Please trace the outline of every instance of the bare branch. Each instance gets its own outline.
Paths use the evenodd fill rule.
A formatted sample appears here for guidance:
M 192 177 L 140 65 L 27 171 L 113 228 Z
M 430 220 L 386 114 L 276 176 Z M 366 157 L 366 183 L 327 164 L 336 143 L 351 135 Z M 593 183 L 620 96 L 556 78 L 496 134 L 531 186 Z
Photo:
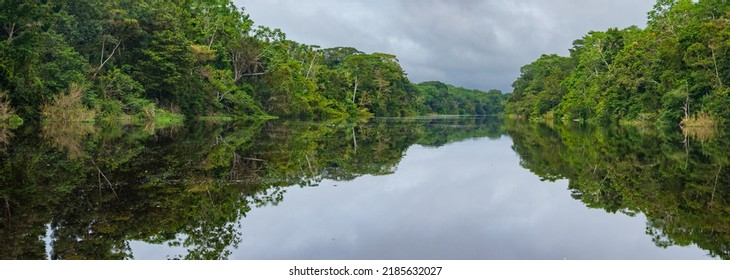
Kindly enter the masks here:
M 240 75 L 243 76 L 258 76 L 268 74 L 268 72 L 260 72 L 258 73 L 247 73 Z
M 109 55 L 104 60 L 105 46 L 106 39 L 103 40 L 101 55 L 100 58 L 100 64 L 98 68 L 92 77 L 96 77 L 97 75 L 108 61 L 112 58 L 118 48 L 121 44 L 121 40 L 119 40 Z
M 11 43 L 14 38 L 14 33 L 20 29 L 21 28 L 17 28 L 16 30 L 16 23 L 9 23 L 5 27 L 9 35 L 8 34 L 7 42 L 8 44 Z

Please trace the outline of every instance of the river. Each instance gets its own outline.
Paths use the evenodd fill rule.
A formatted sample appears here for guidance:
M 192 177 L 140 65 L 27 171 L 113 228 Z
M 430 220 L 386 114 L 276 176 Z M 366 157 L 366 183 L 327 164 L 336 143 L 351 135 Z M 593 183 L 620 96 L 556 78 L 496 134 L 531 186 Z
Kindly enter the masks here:
M 362 124 L 277 121 L 212 124 L 195 122 L 181 127 L 128 127 L 109 124 L 92 126 L 21 128 L 5 136 L 1 152 L 0 196 L 5 204 L 0 221 L 0 259 L 486 259 L 697 259 L 728 258 L 730 219 L 727 137 L 720 135 L 693 135 L 630 127 L 550 126 L 487 118 L 465 117 L 455 118 L 376 119 Z

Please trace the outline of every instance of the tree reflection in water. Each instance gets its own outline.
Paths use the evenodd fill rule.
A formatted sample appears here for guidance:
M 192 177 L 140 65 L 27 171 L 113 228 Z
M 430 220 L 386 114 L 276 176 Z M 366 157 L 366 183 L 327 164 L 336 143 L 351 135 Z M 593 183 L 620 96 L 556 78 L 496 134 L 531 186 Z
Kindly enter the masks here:
M 0 221 L 0 259 L 133 259 L 130 240 L 183 248 L 186 254 L 167 256 L 182 259 L 226 259 L 242 239 L 240 228 L 246 213 L 253 208 L 282 202 L 287 186 L 317 186 L 323 179 L 352 180 L 365 174 L 380 175 L 392 173 L 408 147 L 416 143 L 437 146 L 471 137 L 500 137 L 501 122 L 480 118 L 446 119 L 380 120 L 360 125 L 337 123 L 328 124 L 275 121 L 215 125 L 202 123 L 190 124 L 183 128 L 164 128 L 155 130 L 106 124 L 77 127 L 46 126 L 38 129 L 27 127 L 17 133 L 1 155 L 0 192 L 4 208 Z M 50 240 L 50 252 L 46 252 L 46 240 Z
M 129 242 L 135 241 L 181 248 L 185 253 L 167 257 L 183 259 L 226 259 L 242 240 L 240 227 L 245 226 L 245 216 L 251 209 L 281 203 L 288 186 L 312 187 L 326 179 L 346 181 L 365 175 L 384 175 L 393 173 L 408 147 L 417 144 L 436 147 L 469 138 L 510 136 L 523 167 L 546 180 L 568 179 L 572 196 L 589 207 L 633 215 L 643 213 L 648 219 L 646 231 L 660 247 L 695 244 L 715 257 L 730 258 L 730 178 L 728 146 L 730 138 L 718 131 L 710 137 L 683 136 L 680 132 L 663 132 L 652 129 L 549 126 L 478 118 L 383 120 L 363 124 L 285 122 L 252 122 L 218 125 L 197 123 L 178 128 L 147 129 L 100 124 L 95 127 L 63 132 L 63 127 L 23 128 L 5 136 L 0 157 L 0 202 L 2 206 L 0 221 L 0 259 L 134 259 Z M 50 242 L 50 251 L 46 252 L 46 241 Z
M 728 135 L 719 135 L 720 131 L 710 137 L 691 134 L 684 136 L 678 131 L 658 131 L 653 129 L 612 127 L 604 129 L 595 127 L 562 127 L 550 128 L 540 124 L 509 123 L 506 129 L 515 142 L 513 148 L 520 156 L 524 167 L 546 180 L 569 179 L 569 187 L 574 198 L 593 208 L 604 209 L 608 212 L 621 212 L 631 215 L 642 213 L 648 218 L 646 234 L 650 234 L 657 246 L 664 247 L 676 245 L 687 246 L 693 244 L 709 252 L 710 256 L 730 259 L 730 172 L 727 168 L 730 158 L 727 148 L 730 143 Z

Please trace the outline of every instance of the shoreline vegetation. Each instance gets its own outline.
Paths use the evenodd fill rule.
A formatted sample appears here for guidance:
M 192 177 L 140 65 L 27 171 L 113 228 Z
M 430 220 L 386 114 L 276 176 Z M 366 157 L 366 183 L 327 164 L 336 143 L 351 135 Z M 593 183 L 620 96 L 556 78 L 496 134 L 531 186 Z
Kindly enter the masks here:
M 177 2 L 164 0 L 141 4 L 131 1 L 89 1 L 29 1 L 3 6 L 1 20 L 5 27 L 0 32 L 0 85 L 0 121 L 5 129 L 19 127 L 24 122 L 118 122 L 129 125 L 158 126 L 180 125 L 187 121 L 225 122 L 243 120 L 288 119 L 357 122 L 373 118 L 407 117 L 412 118 L 448 117 L 454 115 L 499 115 L 506 118 L 548 123 L 643 126 L 688 130 L 702 128 L 702 136 L 725 126 L 730 119 L 730 89 L 725 84 L 730 78 L 730 59 L 724 54 L 730 51 L 730 12 L 730 4 L 720 1 L 659 0 L 649 13 L 647 27 L 612 28 L 605 31 L 593 31 L 574 41 L 569 56 L 545 55 L 521 68 L 521 75 L 513 84 L 513 92 L 471 90 L 435 81 L 411 83 L 394 55 L 379 53 L 368 54 L 349 47 L 321 48 L 288 40 L 281 30 L 255 25 L 243 8 L 238 8 L 230 0 Z
M 707 131 L 727 125 L 730 120 L 730 88 L 726 85 L 730 78 L 730 57 L 726 56 L 730 49 L 730 2 L 714 0 L 658 0 L 648 15 L 648 23 L 644 29 L 633 26 L 622 29 L 612 28 L 605 31 L 591 31 L 585 36 L 574 41 L 569 56 L 543 55 L 535 61 L 521 68 L 521 75 L 513 84 L 514 91 L 510 94 L 505 113 L 512 118 L 535 121 L 584 122 L 596 125 L 615 124 L 634 126 L 656 125 L 661 128 L 681 129 L 700 128 Z
M 243 8 L 237 8 L 231 0 L 155 1 L 148 2 L 130 1 L 31 1 L 0 4 L 0 70 L 0 116 L 3 120 L 20 118 L 33 123 L 64 122 L 116 122 L 144 126 L 149 123 L 174 124 L 198 120 L 223 121 L 278 118 L 327 121 L 334 120 L 359 121 L 374 117 L 404 117 L 434 114 L 501 114 L 507 96 L 498 90 L 487 91 L 469 90 L 438 82 L 411 83 L 394 55 L 382 53 L 368 54 L 349 47 L 322 48 L 289 40 L 281 30 L 255 25 Z

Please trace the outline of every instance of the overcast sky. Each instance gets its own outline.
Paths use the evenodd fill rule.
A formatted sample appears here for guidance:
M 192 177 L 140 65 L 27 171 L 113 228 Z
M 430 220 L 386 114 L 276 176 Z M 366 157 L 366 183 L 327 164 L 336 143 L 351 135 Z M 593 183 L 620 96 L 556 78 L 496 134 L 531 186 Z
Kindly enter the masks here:
M 244 7 L 256 24 L 281 29 L 287 34 L 288 38 L 302 43 L 318 45 L 324 48 L 343 46 L 353 47 L 365 52 L 382 52 L 396 55 L 412 82 L 438 80 L 467 88 L 511 90 L 511 84 L 519 75 L 520 67 L 533 61 L 546 52 L 566 55 L 574 40 L 581 37 L 591 30 L 605 30 L 611 27 L 646 26 L 646 13 L 652 8 L 655 0 L 461 0 L 455 1 L 431 0 L 233 0 L 238 6 Z

